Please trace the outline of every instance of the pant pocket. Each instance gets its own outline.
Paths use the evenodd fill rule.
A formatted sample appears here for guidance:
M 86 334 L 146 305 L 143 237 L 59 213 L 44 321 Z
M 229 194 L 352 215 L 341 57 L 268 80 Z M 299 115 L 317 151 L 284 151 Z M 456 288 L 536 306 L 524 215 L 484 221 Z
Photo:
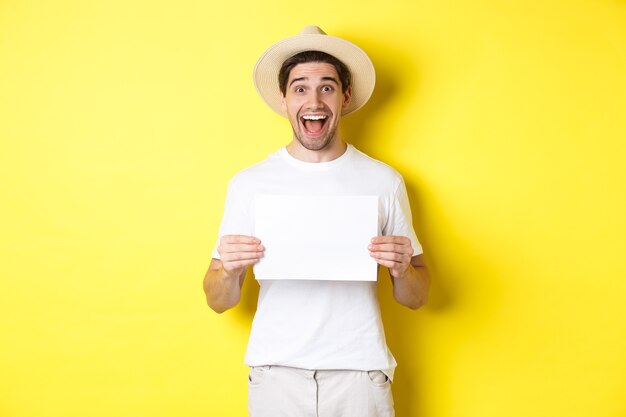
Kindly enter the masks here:
M 251 367 L 248 376 L 248 382 L 250 386 L 260 386 L 271 367 L 268 365 L 264 366 L 255 366 Z
M 250 368 L 248 376 L 248 409 L 250 417 L 273 417 L 271 406 L 272 401 L 268 396 L 272 391 L 272 381 L 268 381 L 271 366 L 255 366 Z
M 369 389 L 368 389 L 371 399 L 375 406 L 376 412 L 375 417 L 393 417 L 395 416 L 393 396 L 391 389 L 391 381 L 385 373 L 381 371 L 376 370 L 368 372 L 369 380 Z
M 373 371 L 368 371 L 368 375 L 371 382 L 374 384 L 379 386 L 384 385 L 388 383 L 390 384 L 390 381 L 387 375 L 383 372 L 379 370 L 371 370 Z

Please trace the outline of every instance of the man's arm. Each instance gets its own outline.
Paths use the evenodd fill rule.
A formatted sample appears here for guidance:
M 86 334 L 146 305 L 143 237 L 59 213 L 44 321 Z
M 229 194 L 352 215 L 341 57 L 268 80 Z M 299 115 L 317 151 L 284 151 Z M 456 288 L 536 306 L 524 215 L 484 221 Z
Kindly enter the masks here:
M 397 302 L 412 309 L 416 309 L 425 304 L 427 300 L 430 281 L 428 271 L 423 261 L 422 255 L 413 256 L 413 251 L 410 240 L 406 237 L 400 236 L 379 236 L 372 239 L 372 243 L 369 247 L 371 256 L 376 260 L 378 264 L 388 267 L 390 275 L 392 279 L 394 296 Z
M 207 303 L 216 313 L 221 313 L 234 306 L 240 301 L 241 290 L 247 269 L 261 258 L 264 248 L 260 243 L 259 239 L 250 236 L 234 235 L 228 235 L 221 238 L 218 250 L 221 259 L 212 259 L 208 270 L 204 277 L 203 286 L 206 295 Z

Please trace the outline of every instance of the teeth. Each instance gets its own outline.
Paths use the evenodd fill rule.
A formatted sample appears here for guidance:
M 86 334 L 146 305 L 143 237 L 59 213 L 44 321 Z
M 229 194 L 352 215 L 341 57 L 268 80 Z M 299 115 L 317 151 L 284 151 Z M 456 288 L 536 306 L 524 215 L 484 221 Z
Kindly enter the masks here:
M 301 117 L 306 120 L 319 120 L 326 119 L 327 116 L 323 115 L 305 115 Z

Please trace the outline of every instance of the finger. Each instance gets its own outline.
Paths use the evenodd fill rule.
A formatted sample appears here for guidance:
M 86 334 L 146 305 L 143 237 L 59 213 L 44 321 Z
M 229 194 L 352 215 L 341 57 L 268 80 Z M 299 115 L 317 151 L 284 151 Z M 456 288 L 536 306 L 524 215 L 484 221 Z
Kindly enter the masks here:
M 369 253 L 373 258 L 379 259 L 388 260 L 401 263 L 410 263 L 410 256 L 406 254 L 402 254 L 394 252 L 375 252 L 373 251 Z
M 395 269 L 401 267 L 401 264 L 397 262 L 392 261 L 383 259 L 375 259 L 375 260 L 377 263 L 390 269 Z
M 220 253 L 247 252 L 253 252 L 262 251 L 265 249 L 262 245 L 256 244 L 220 244 L 218 247 L 218 252 Z
M 246 260 L 257 259 L 261 258 L 264 252 L 237 252 L 235 253 L 225 253 L 221 258 L 222 262 L 229 262 Z
M 382 257 L 377 257 L 373 255 L 372 256 L 375 261 L 379 264 L 395 270 L 405 270 L 410 264 L 410 263 L 403 260 L 399 261 L 393 259 L 389 259 Z
M 220 244 L 227 243 L 234 244 L 238 243 L 251 244 L 257 244 L 261 241 L 256 237 L 244 235 L 223 235 L 220 240 Z
M 371 239 L 371 242 L 375 244 L 385 243 L 408 244 L 410 245 L 410 240 L 408 237 L 402 236 L 376 236 Z
M 259 259 L 253 259 L 249 260 L 245 260 L 232 262 L 227 262 L 223 263 L 223 266 L 226 271 L 230 271 L 247 267 L 254 264 L 258 262 Z
M 384 244 L 373 244 L 368 247 L 373 252 L 377 251 L 386 252 L 395 252 L 405 254 L 412 255 L 413 251 L 412 247 L 409 245 L 396 244 L 390 243 Z

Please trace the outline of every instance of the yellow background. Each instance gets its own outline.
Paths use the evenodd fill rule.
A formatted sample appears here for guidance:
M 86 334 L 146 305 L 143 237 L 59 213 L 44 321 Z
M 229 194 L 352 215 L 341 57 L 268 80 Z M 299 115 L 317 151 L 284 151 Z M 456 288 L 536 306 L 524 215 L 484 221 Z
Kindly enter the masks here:
M 415 313 L 392 302 L 389 280 L 383 275 L 380 291 L 389 344 L 399 363 L 394 388 L 399 417 L 611 417 L 626 416 L 626 162 L 626 1 L 467 0 L 386 2 L 360 1 L 297 3 L 286 1 L 40 1 L 6 0 L 0 1 L 0 279 L 0 413 L 1 417 L 245 416 L 247 370 L 242 362 L 257 291 L 255 280 L 247 279 L 242 304 L 221 316 L 206 307 L 201 285 L 219 225 L 227 181 L 235 173 L 290 141 L 289 124 L 266 108 L 252 87 L 251 70 L 264 48 L 312 23 L 357 43 L 369 53 L 379 73 L 373 99 L 362 111 L 345 119 L 344 136 L 362 150 L 396 167 L 405 176 L 414 211 L 414 222 L 433 275 L 430 305 Z

